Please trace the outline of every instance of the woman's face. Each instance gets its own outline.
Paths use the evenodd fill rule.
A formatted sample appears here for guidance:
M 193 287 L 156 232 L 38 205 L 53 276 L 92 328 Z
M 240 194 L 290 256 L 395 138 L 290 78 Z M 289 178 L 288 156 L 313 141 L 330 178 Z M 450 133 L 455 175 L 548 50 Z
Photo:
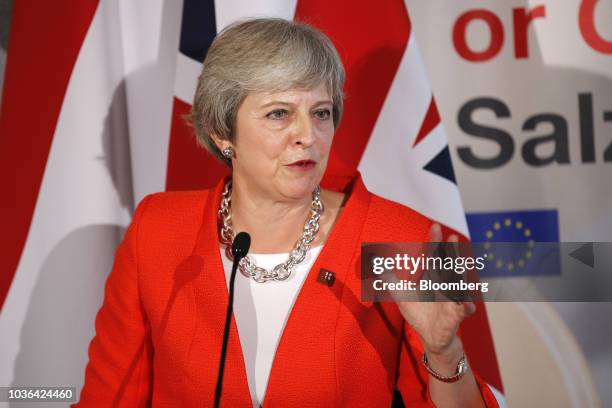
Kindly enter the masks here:
M 309 197 L 314 189 L 320 182 L 326 167 L 334 130 L 332 114 L 332 102 L 324 83 L 311 90 L 292 89 L 287 91 L 268 93 L 252 93 L 246 97 L 237 112 L 236 129 L 234 144 L 233 175 L 234 183 L 244 185 L 252 193 L 263 194 L 266 198 L 283 201 L 298 200 Z

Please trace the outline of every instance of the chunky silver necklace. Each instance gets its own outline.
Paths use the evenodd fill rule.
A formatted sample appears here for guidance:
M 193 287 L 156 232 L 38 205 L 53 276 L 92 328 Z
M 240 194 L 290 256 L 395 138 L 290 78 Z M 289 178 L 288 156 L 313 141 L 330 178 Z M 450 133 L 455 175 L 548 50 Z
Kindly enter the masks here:
M 286 280 L 291 274 L 296 266 L 304 260 L 307 252 L 319 229 L 319 220 L 324 210 L 324 206 L 320 198 L 320 188 L 318 185 L 312 194 L 312 205 L 309 216 L 304 225 L 303 233 L 296 243 L 285 262 L 277 265 L 271 270 L 257 266 L 253 260 L 247 255 L 239 263 L 239 269 L 242 274 L 260 283 L 275 280 L 279 281 Z M 225 254 L 228 259 L 233 261 L 233 256 L 231 250 L 234 234 L 231 218 L 231 198 L 232 184 L 229 180 L 225 185 L 221 198 L 220 208 L 218 214 L 220 229 L 221 242 L 225 245 Z

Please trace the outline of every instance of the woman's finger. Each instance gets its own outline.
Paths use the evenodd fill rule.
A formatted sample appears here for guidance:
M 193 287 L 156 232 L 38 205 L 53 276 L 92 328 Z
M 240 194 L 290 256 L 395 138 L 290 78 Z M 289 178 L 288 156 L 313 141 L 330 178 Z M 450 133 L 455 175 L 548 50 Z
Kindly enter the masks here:
M 459 256 L 459 238 L 457 234 L 452 234 L 448 237 L 447 241 L 447 245 L 445 245 L 447 255 L 452 257 L 455 258 Z
M 474 303 L 472 302 L 462 302 L 462 305 L 464 309 L 464 313 L 465 317 L 471 316 L 476 310 L 476 307 Z
M 442 242 L 442 231 L 441 227 L 439 223 L 433 223 L 430 228 L 430 232 L 429 237 L 430 242 Z

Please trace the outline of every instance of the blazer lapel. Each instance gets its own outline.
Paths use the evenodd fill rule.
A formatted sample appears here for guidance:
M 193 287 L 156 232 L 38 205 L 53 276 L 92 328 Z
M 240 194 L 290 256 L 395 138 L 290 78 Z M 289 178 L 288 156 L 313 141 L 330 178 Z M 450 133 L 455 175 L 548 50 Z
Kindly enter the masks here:
M 370 195 L 365 188 L 358 174 L 352 185 L 352 193 L 316 261 L 311 269 L 293 306 L 278 345 L 272 366 L 264 400 L 264 408 L 278 406 L 335 406 L 337 397 L 336 366 L 334 349 L 336 324 L 343 291 L 353 257 L 359 254 L 359 240 L 369 205 Z M 321 268 L 334 272 L 335 280 L 331 287 L 317 281 Z
M 192 366 L 199 367 L 201 386 L 200 390 L 204 396 L 208 397 L 206 406 L 213 404 L 219 365 L 226 311 L 229 295 L 219 249 L 219 245 L 217 225 L 217 212 L 219 207 L 221 194 L 225 180 L 221 180 L 214 189 L 205 206 L 202 226 L 193 252 L 195 256 L 201 257 L 203 264 L 203 271 L 196 280 L 194 287 L 198 317 L 198 325 L 195 331 L 196 344 L 200 343 L 197 347 L 193 347 L 190 354 L 193 358 Z M 246 374 L 246 370 L 235 319 L 232 317 L 225 366 L 222 395 L 222 406 L 248 407 L 252 405 Z

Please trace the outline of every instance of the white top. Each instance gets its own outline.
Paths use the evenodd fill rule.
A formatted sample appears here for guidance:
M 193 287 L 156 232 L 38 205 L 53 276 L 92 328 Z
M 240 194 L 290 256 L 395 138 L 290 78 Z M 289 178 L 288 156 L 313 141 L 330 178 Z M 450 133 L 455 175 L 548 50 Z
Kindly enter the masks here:
M 236 322 L 245 363 L 249 388 L 254 407 L 258 407 L 263 401 L 276 349 L 290 312 L 307 275 L 323 247 L 322 245 L 309 249 L 303 262 L 296 266 L 291 275 L 284 281 L 272 281 L 264 283 L 258 283 L 237 271 L 235 280 L 233 312 Z M 256 265 L 269 269 L 287 260 L 289 253 L 280 254 L 248 254 Z M 226 258 L 224 245 L 220 249 L 228 289 L 231 274 L 232 262 Z

